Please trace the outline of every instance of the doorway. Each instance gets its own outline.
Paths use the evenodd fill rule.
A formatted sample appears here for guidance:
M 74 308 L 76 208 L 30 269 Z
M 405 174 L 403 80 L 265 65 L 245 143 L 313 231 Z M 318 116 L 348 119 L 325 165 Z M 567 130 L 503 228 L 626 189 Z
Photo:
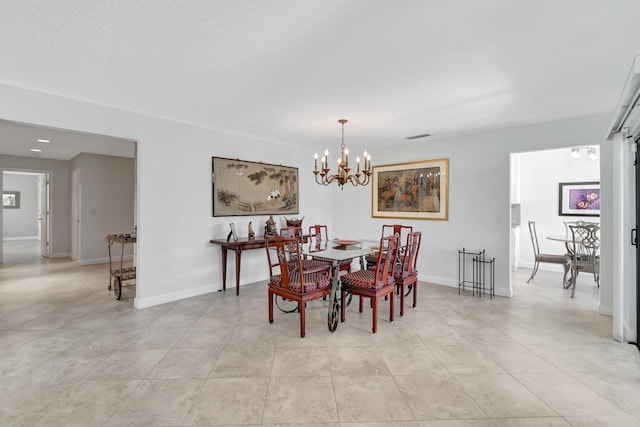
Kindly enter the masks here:
M 3 198 L 2 233 L 2 262 L 10 264 L 31 264 L 40 262 L 42 258 L 48 258 L 50 254 L 50 234 L 51 230 L 50 217 L 50 193 L 49 189 L 50 177 L 50 171 L 32 171 L 12 170 L 4 169 L 2 178 Z
M 527 221 L 535 221 L 537 236 L 540 252 L 560 255 L 566 253 L 565 243 L 548 239 L 548 236 L 566 235 L 564 221 L 581 220 L 600 223 L 600 216 L 572 216 L 560 215 L 560 184 L 592 182 L 600 182 L 600 148 L 596 145 L 588 147 L 576 147 L 511 154 L 511 194 L 512 220 L 517 217 L 517 221 L 512 221 L 510 249 L 511 257 L 511 288 L 514 296 L 536 294 L 563 302 L 570 297 L 570 291 L 565 291 L 562 286 L 563 269 L 560 265 L 541 263 L 534 279 L 527 283 L 534 266 L 534 254 L 532 241 Z M 599 305 L 599 289 L 591 274 L 580 274 L 578 280 L 574 301 L 577 305 L 585 303 L 597 310 Z

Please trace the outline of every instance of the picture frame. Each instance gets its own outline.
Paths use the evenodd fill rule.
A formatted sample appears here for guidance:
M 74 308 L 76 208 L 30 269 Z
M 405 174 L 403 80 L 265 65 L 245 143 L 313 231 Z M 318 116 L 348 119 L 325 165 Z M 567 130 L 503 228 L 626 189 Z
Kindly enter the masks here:
M 2 198 L 3 204 L 3 209 L 20 209 L 20 191 L 3 191 Z
M 236 242 L 238 241 L 238 237 L 236 231 L 234 223 L 230 223 L 230 231 L 228 235 L 227 236 L 227 242 L 228 242 L 232 239 Z
M 373 166 L 372 175 L 372 217 L 432 220 L 448 220 L 448 188 L 449 162 L 447 158 L 412 162 Z
M 298 168 L 265 163 L 218 157 L 212 157 L 212 217 L 226 216 L 299 214 L 299 197 Z
M 559 216 L 600 216 L 600 182 L 566 182 L 564 183 L 559 183 Z

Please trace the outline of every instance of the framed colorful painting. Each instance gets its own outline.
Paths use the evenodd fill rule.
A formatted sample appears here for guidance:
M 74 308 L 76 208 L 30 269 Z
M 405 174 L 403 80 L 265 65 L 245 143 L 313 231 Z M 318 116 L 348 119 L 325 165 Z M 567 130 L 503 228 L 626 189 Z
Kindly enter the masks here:
M 225 216 L 256 215 L 299 214 L 298 174 L 298 168 L 270 164 L 217 157 L 212 157 L 212 209 L 214 217 Z
M 559 183 L 559 215 L 564 216 L 600 216 L 600 182 L 573 182 L 571 183 Z
M 448 158 L 415 162 L 373 166 L 372 195 L 372 217 L 436 220 L 448 220 Z

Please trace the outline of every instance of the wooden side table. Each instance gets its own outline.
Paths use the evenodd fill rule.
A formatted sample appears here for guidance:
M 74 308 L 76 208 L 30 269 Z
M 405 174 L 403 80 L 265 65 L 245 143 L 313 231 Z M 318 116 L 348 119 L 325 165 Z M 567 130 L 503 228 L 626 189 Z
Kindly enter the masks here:
M 245 237 L 244 238 L 240 238 L 236 241 L 232 240 L 228 241 L 225 239 L 214 239 L 210 240 L 211 244 L 219 245 L 221 247 L 222 277 L 222 290 L 226 291 L 227 262 L 228 250 L 235 251 L 236 295 L 239 295 L 241 264 L 241 256 L 243 251 L 256 249 L 265 248 L 266 242 L 264 236 L 257 236 L 252 241 Z

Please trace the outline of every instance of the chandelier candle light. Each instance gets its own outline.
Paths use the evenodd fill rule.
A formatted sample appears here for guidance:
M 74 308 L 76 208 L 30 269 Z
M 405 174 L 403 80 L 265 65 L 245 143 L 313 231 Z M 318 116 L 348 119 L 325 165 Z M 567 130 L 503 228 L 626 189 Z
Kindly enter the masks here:
M 337 173 L 333 175 L 329 174 L 330 170 L 328 163 L 329 150 L 325 150 L 324 155 L 321 160 L 321 168 L 319 171 L 317 166 L 318 154 L 314 153 L 314 174 L 316 183 L 326 186 L 336 181 L 342 191 L 344 185 L 348 182 L 355 186 L 360 185 L 364 186 L 368 184 L 372 173 L 371 168 L 371 157 L 365 149 L 363 156 L 364 158 L 364 166 L 362 172 L 360 170 L 360 157 L 356 157 L 357 166 L 356 175 L 349 174 L 351 169 L 349 166 L 349 150 L 345 147 L 344 140 L 344 125 L 349 120 L 343 119 L 337 120 L 342 126 L 342 132 L 341 155 L 337 158 L 338 169 Z

